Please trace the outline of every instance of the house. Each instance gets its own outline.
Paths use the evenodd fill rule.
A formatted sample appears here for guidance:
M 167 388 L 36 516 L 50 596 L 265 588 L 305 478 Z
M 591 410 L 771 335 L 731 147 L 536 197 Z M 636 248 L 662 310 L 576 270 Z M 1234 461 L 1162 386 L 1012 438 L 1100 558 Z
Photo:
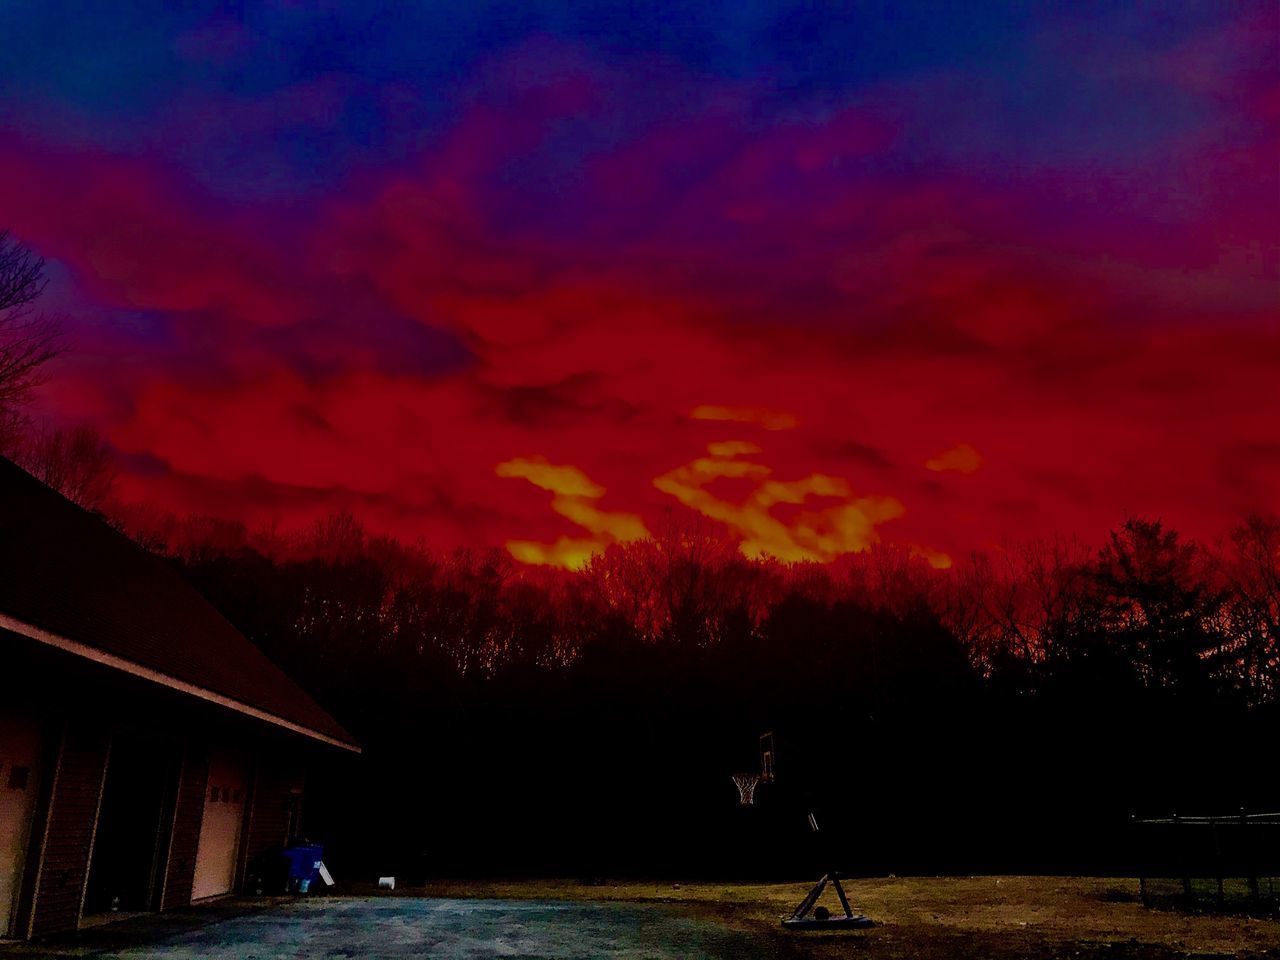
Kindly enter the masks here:
M 173 567 L 0 457 L 0 936 L 21 939 L 68 930 L 125 913 L 162 910 L 238 891 L 259 856 L 288 842 L 299 830 L 309 772 L 360 752 L 353 737 L 194 590 Z

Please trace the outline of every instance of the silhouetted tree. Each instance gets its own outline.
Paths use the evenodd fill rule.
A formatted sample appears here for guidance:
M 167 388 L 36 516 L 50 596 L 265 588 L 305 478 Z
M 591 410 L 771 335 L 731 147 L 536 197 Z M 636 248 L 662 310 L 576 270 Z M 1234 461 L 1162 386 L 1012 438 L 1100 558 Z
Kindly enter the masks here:
M 1225 636 L 1221 660 L 1225 676 L 1251 706 L 1274 701 L 1280 684 L 1280 516 L 1255 514 L 1249 517 L 1232 532 L 1229 548 L 1223 560 L 1224 589 L 1228 597 L 1223 623 Z
M 28 399 L 33 388 L 40 382 L 44 366 L 60 352 L 62 345 L 62 325 L 58 319 L 36 311 L 33 306 L 45 288 L 44 261 L 5 231 L 0 231 L 0 446 L 11 444 L 20 430 L 21 407 Z
M 962 639 L 986 674 L 1025 692 L 1035 689 L 1046 663 L 1065 652 L 1085 630 L 1082 620 L 1091 609 L 1093 553 L 1076 540 L 1057 538 L 1004 543 L 1001 547 L 970 556 L 956 571 L 942 597 L 941 616 Z
M 114 489 L 117 476 L 117 465 L 112 451 L 95 430 L 86 426 L 55 428 L 45 425 L 26 434 L 14 442 L 11 451 L 13 459 L 33 475 L 74 502 L 90 510 L 100 510 Z
M 1176 531 L 1164 527 L 1160 522 L 1132 518 L 1111 534 L 1092 568 L 1100 606 L 1101 624 L 1109 644 L 1132 665 L 1145 686 L 1175 690 L 1203 690 L 1212 671 L 1214 657 L 1224 643 L 1218 627 L 1223 597 L 1207 576 L 1208 557 L 1196 544 L 1182 541 Z

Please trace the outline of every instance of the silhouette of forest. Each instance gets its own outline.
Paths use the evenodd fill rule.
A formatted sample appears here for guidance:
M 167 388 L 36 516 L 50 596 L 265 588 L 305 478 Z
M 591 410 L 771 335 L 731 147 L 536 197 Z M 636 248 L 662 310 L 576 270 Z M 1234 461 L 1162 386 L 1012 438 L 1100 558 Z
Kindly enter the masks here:
M 1130 862 L 1129 813 L 1260 808 L 1280 802 L 1274 759 L 1280 655 L 1280 518 L 1251 516 L 1216 546 L 1192 543 L 1158 521 L 1130 518 L 1096 546 L 1067 539 L 1011 543 L 939 571 L 898 547 L 880 546 L 824 566 L 749 559 L 704 525 L 674 523 L 658 538 L 608 549 L 576 573 L 523 566 L 499 551 L 439 553 L 367 534 L 351 516 L 336 516 L 301 536 L 258 534 L 212 520 L 147 520 L 149 546 L 168 554 L 229 619 L 314 693 L 368 746 L 364 757 L 337 769 L 308 818 L 339 871 L 423 877 L 439 874 L 799 876 L 835 865 L 854 872 L 1126 870 Z M 778 733 L 778 781 L 761 787 L 754 808 L 740 809 L 730 774 L 755 768 L 757 735 Z M 804 822 L 807 810 L 817 811 L 824 830 L 814 838 Z

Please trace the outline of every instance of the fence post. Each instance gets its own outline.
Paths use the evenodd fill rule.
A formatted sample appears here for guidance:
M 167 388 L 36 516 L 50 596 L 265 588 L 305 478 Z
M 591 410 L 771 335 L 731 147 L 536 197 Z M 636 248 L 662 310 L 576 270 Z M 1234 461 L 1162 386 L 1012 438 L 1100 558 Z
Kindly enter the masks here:
M 1248 842 L 1248 820 L 1245 807 L 1241 806 L 1239 815 L 1240 819 L 1240 845 L 1246 859 L 1246 866 L 1251 899 L 1256 904 L 1260 899 L 1260 893 L 1256 858 L 1253 851 Z
M 1219 910 L 1223 909 L 1225 904 L 1224 881 L 1224 871 L 1222 851 L 1222 846 L 1220 840 L 1218 819 L 1215 815 L 1210 821 L 1212 842 L 1213 842 L 1215 862 L 1215 871 L 1217 886 L 1217 899 Z
M 1181 865 L 1183 896 L 1189 905 L 1193 898 L 1190 873 L 1186 853 L 1184 847 L 1179 815 L 1175 811 L 1172 815 L 1174 844 Z
M 1147 891 L 1145 882 L 1146 862 L 1146 853 L 1144 839 L 1139 832 L 1139 826 L 1135 812 L 1131 810 L 1129 814 L 1131 840 L 1130 847 L 1131 852 L 1137 847 L 1137 871 L 1139 875 L 1139 882 L 1140 898 L 1144 907 L 1148 906 Z

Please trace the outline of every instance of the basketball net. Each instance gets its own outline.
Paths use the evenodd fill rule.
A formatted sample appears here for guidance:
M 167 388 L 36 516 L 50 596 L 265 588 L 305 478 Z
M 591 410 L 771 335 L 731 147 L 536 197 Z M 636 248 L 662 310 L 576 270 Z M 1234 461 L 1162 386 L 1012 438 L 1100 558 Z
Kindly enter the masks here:
M 732 778 L 738 792 L 740 806 L 746 806 L 753 805 L 754 791 L 760 780 L 759 774 L 752 773 L 748 774 L 735 774 Z

